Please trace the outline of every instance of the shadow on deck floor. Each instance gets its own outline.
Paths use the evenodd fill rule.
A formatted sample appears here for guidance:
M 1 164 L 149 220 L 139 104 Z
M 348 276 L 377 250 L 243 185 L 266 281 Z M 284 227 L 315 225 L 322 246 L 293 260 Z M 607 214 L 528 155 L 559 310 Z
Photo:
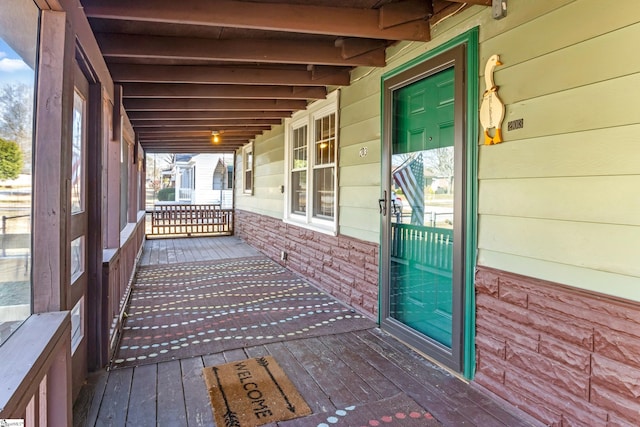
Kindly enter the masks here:
M 74 407 L 74 426 L 216 426 L 202 374 L 202 367 L 268 355 L 275 357 L 313 411 L 312 415 L 277 424 L 283 427 L 305 426 L 416 425 L 403 422 L 404 413 L 399 408 L 417 404 L 445 426 L 528 426 L 539 425 L 520 412 L 495 400 L 434 364 L 373 325 L 369 328 L 351 331 L 327 330 L 325 334 L 302 338 L 294 336 L 275 342 L 157 363 L 93 373 L 83 388 Z M 175 264 L 206 260 L 261 256 L 259 252 L 233 237 L 216 238 L 151 240 L 146 242 L 140 265 Z

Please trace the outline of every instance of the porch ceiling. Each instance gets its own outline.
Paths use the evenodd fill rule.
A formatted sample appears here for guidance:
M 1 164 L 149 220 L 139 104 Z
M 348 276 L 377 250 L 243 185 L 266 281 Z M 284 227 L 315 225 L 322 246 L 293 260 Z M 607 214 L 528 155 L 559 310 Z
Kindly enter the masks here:
M 313 101 L 325 97 L 329 87 L 350 85 L 350 69 L 358 66 L 385 67 L 385 48 L 400 40 L 429 41 L 431 24 L 468 5 L 491 5 L 491 0 L 214 0 L 80 0 L 83 6 L 115 83 L 122 85 L 123 103 L 139 140 L 146 152 L 210 152 L 234 150 Z M 216 145 L 212 141 L 212 131 L 218 131 L 222 138 Z

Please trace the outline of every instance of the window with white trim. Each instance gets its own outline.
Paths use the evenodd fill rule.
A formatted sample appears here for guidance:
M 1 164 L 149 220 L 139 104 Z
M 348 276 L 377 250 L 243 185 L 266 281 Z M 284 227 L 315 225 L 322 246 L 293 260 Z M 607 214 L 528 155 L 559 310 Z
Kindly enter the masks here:
M 243 176 L 243 192 L 246 194 L 253 194 L 253 143 L 251 142 L 243 147 L 242 154 Z
M 287 195 L 285 205 L 285 221 L 296 223 L 319 231 L 337 233 L 337 181 L 338 117 L 338 91 L 334 91 L 324 100 L 316 102 L 304 111 L 297 112 L 292 118 L 285 121 L 286 127 L 285 139 L 286 153 Z

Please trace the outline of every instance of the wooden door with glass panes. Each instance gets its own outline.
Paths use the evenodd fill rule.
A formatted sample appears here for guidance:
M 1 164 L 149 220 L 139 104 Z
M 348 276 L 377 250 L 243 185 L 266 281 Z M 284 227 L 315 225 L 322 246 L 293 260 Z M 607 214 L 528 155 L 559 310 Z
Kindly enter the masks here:
M 74 385 L 82 377 L 87 365 L 86 322 L 87 264 L 87 235 L 88 225 L 87 202 L 87 151 L 89 83 L 78 66 L 76 64 L 74 77 L 73 113 L 72 117 L 71 176 L 68 184 L 70 220 L 68 235 L 68 249 L 69 257 L 68 267 L 70 288 L 67 301 L 67 309 L 71 310 L 72 332 L 72 358 Z

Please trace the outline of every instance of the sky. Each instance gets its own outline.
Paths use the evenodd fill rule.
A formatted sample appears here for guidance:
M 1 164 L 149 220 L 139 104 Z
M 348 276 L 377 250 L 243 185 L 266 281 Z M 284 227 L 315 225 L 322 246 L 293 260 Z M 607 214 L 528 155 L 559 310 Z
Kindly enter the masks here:
M 0 39 L 0 85 L 3 85 L 7 83 L 24 83 L 29 85 L 33 85 L 34 77 L 34 72 L 29 67 L 5 42 L 1 37 Z

